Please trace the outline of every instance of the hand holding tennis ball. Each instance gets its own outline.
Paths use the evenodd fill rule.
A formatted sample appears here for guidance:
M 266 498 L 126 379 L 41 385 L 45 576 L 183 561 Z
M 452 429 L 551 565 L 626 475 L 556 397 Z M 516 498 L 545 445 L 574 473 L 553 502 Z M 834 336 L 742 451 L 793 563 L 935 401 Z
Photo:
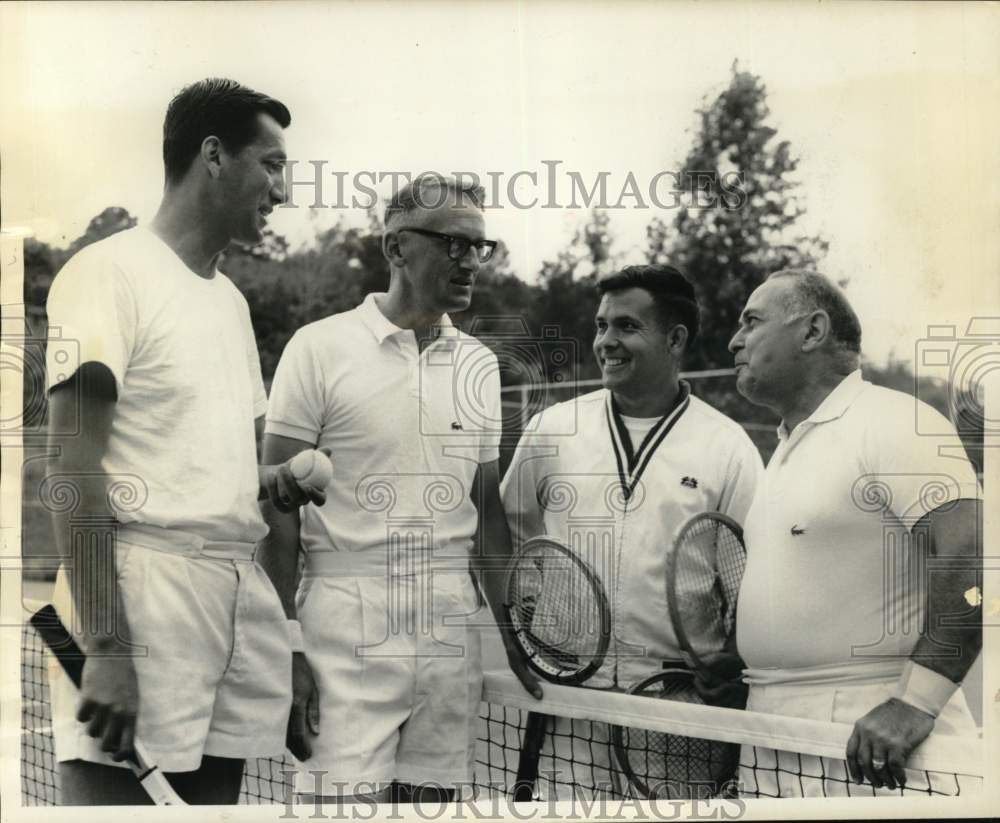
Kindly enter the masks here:
M 267 500 L 280 512 L 288 513 L 309 503 L 319 506 L 324 505 L 326 500 L 325 490 L 331 482 L 333 475 L 329 448 L 325 447 L 318 450 L 306 450 L 279 464 L 262 465 L 258 467 L 259 490 L 258 499 Z
M 309 450 L 298 453 L 291 461 L 290 469 L 295 479 L 300 486 L 307 485 L 319 490 L 324 490 L 331 483 L 333 476 L 333 469 L 331 461 L 323 452 L 315 450 Z

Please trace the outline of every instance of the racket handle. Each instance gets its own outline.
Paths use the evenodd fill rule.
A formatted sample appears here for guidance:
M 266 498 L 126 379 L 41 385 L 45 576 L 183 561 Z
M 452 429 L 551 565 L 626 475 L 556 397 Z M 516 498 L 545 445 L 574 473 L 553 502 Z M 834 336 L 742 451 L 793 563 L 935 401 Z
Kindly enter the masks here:
M 29 621 L 58 661 L 66 674 L 77 689 L 81 688 L 83 667 L 86 659 L 85 655 L 63 624 L 52 604 L 48 604 L 33 614 Z M 135 757 L 127 763 L 152 801 L 157 805 L 187 805 L 177 794 L 140 741 L 134 739 L 133 746 Z
M 144 789 L 156 805 L 187 805 L 176 793 L 163 773 L 148 754 L 143 744 L 135 739 L 133 746 L 135 754 L 134 760 L 129 762 L 130 767 Z

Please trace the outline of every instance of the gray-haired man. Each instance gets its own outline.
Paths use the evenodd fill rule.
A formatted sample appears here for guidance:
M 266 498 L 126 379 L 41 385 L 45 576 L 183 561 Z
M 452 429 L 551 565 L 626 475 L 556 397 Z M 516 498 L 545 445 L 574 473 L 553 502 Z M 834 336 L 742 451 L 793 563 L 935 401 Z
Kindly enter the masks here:
M 477 631 L 462 618 L 478 608 L 468 562 L 480 550 L 502 558 L 510 553 L 510 538 L 499 501 L 498 448 L 500 431 L 499 372 L 494 354 L 454 327 L 445 312 L 468 308 L 478 270 L 496 245 L 485 238 L 481 191 L 427 175 L 400 190 L 387 207 L 383 249 L 392 271 L 388 294 L 370 294 L 358 308 L 303 327 L 286 346 L 272 386 L 264 447 L 265 460 L 319 446 L 330 447 L 336 473 L 325 505 L 290 514 L 270 513 L 271 534 L 263 552 L 290 617 L 297 611 L 305 636 L 305 655 L 295 654 L 290 747 L 305 763 L 296 788 L 302 793 L 328 797 L 363 796 L 383 800 L 439 797 L 469 779 L 482 686 Z M 468 408 L 481 402 L 463 394 L 468 364 L 485 379 L 481 413 L 468 417 Z M 484 577 L 486 593 L 495 612 L 501 603 L 499 574 Z M 540 687 L 513 653 L 512 665 L 532 691 Z M 293 602 L 299 548 L 305 553 L 305 572 Z
M 747 567 L 739 598 L 737 641 L 750 687 L 748 709 L 856 725 L 845 754 L 851 778 L 891 789 L 918 779 L 904 770 L 907 757 L 935 729 L 946 734 L 974 734 L 975 726 L 958 685 L 981 649 L 980 615 L 964 598 L 977 585 L 976 560 L 981 551 L 980 493 L 974 471 L 965 457 L 939 453 L 939 442 L 915 432 L 915 398 L 865 382 L 859 370 L 861 326 L 845 296 L 827 278 L 815 272 L 790 270 L 775 273 L 749 297 L 730 347 L 735 356 L 738 389 L 745 397 L 780 414 L 779 441 L 746 519 Z M 779 786 L 755 787 L 768 794 L 849 794 L 851 785 L 841 763 L 817 764 L 814 779 L 798 776 L 811 769 L 785 752 L 774 752 L 777 768 L 769 771 L 758 753 L 758 769 L 743 780 L 778 782 Z M 920 412 L 939 418 L 939 431 L 954 428 L 929 406 Z

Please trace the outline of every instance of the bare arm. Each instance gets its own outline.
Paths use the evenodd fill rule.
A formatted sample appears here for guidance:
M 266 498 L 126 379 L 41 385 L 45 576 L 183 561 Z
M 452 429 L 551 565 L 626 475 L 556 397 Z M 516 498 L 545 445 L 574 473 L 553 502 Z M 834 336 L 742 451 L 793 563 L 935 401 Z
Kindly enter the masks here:
M 297 483 L 290 469 L 289 460 L 299 452 L 314 447 L 304 441 L 272 435 L 264 436 L 265 418 L 262 416 L 255 419 L 255 431 L 258 448 L 258 501 L 268 500 L 271 507 L 282 513 L 297 513 L 299 507 L 311 502 L 321 507 L 325 502 L 325 491 L 307 485 L 301 486 Z M 276 456 L 286 452 L 282 449 L 273 449 L 269 458 L 263 442 L 267 438 L 275 438 L 299 444 L 287 460 L 277 460 Z M 322 451 L 329 456 L 329 450 Z
M 49 398 L 50 475 L 64 477 L 77 490 L 77 505 L 72 511 L 52 512 L 54 537 L 68 577 L 76 616 L 63 615 L 64 620 L 79 620 L 80 640 L 88 659 L 84 671 L 77 719 L 88 724 L 88 734 L 102 738 L 102 748 L 118 761 L 132 756 L 135 724 L 138 711 L 138 696 L 127 617 L 118 586 L 114 533 L 116 523 L 107 501 L 108 479 L 101 465 L 106 452 L 117 397 L 114 377 L 105 365 L 93 362 L 84 364 L 73 377 L 53 389 Z
M 479 465 L 473 485 L 472 497 L 479 514 L 474 553 L 476 569 L 483 590 L 498 625 L 512 671 L 517 675 L 527 691 L 537 698 L 542 698 L 542 690 L 538 680 L 526 665 L 503 608 L 505 569 L 512 554 L 510 533 L 501 503 L 499 489 L 499 471 L 497 461 Z
M 260 506 L 270 531 L 258 547 L 257 559 L 270 578 L 279 596 L 287 618 L 291 620 L 297 619 L 295 597 L 298 581 L 298 562 L 301 549 L 300 536 L 300 514 L 297 505 L 288 511 L 282 511 L 266 498 Z M 304 653 L 293 653 L 293 700 L 286 741 L 289 748 L 301 761 L 311 756 L 310 732 L 314 735 L 319 733 L 319 709 L 314 678 Z M 315 448 L 313 443 L 268 433 L 264 436 L 262 460 L 266 464 L 286 464 L 299 452 Z
M 981 607 L 976 596 L 967 599 L 966 592 L 980 593 L 982 510 L 980 501 L 964 499 L 928 513 L 915 527 L 915 531 L 929 527 L 930 539 L 926 629 L 917 642 L 911 657 L 913 662 L 958 684 L 962 681 L 982 647 Z M 864 776 L 875 785 L 905 785 L 905 763 L 910 754 L 930 733 L 934 725 L 934 716 L 900 699 L 892 698 L 874 709 L 859 720 L 848 744 L 847 761 L 853 777 L 859 782 Z M 877 764 L 884 762 L 886 767 L 876 768 Z

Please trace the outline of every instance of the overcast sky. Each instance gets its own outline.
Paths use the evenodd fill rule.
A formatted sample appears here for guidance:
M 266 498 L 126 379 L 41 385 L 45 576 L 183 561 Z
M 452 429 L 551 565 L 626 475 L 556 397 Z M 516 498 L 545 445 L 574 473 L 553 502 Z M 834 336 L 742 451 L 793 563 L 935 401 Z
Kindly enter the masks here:
M 962 332 L 972 315 L 1000 312 L 1000 156 L 996 144 L 1000 113 L 1000 10 L 996 5 L 926 4 L 596 4 L 491 2 L 479 4 L 441 3 L 79 4 L 5 4 L 0 7 L 0 191 L 4 225 L 27 225 L 43 240 L 61 245 L 81 234 L 89 219 L 109 205 L 122 205 L 143 221 L 150 219 L 161 191 L 160 131 L 166 103 L 184 84 L 208 75 L 228 75 L 286 101 L 294 118 L 286 137 L 291 158 L 326 161 L 325 171 L 347 172 L 347 188 L 356 172 L 460 171 L 501 174 L 505 208 L 488 213 L 488 231 L 509 244 L 516 272 L 529 279 L 565 245 L 587 214 L 580 209 L 514 209 L 506 202 L 506 182 L 518 170 L 539 172 L 538 194 L 545 201 L 543 161 L 561 161 L 557 201 L 569 202 L 565 173 L 576 170 L 588 184 L 603 170 L 615 200 L 630 171 L 643 185 L 658 172 L 678 168 L 694 137 L 696 106 L 726 88 L 733 59 L 767 83 L 773 124 L 800 156 L 801 195 L 809 212 L 802 229 L 823 234 L 831 243 L 824 271 L 850 280 L 848 291 L 863 321 L 868 355 L 909 359 L 928 324 L 954 324 Z M 672 218 L 670 210 L 628 208 L 611 212 L 615 249 L 635 257 L 651 217 Z M 277 214 L 273 227 L 301 241 L 312 229 L 307 208 Z M 358 211 L 326 209 L 316 218 L 322 225 L 341 216 L 360 221 Z M 335 178 L 328 174 L 323 199 L 336 202 Z M 531 186 L 517 190 L 522 199 L 532 198 Z

